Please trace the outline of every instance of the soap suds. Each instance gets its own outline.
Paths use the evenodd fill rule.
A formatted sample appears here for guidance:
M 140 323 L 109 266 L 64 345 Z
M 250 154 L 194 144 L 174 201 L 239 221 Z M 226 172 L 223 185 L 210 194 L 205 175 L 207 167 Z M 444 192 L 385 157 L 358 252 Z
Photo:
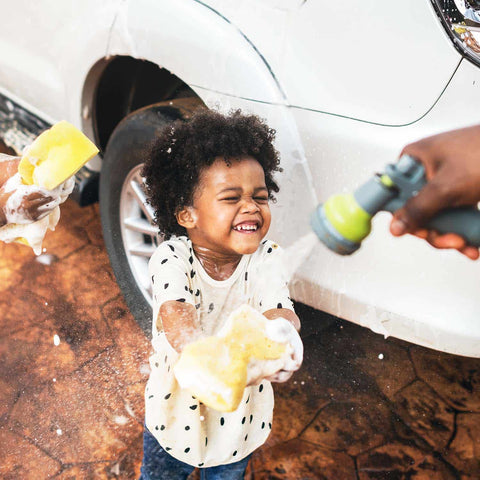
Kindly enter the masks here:
M 32 185 L 24 185 L 18 172 L 8 180 L 4 185 L 4 192 L 13 192 L 8 199 L 4 209 L 6 218 L 8 223 L 4 226 L 0 228 L 0 241 L 8 243 L 24 239 L 33 250 L 36 255 L 42 254 L 42 243 L 47 230 L 54 230 L 60 218 L 60 212 L 59 205 L 65 201 L 73 190 L 75 183 L 73 176 L 57 188 L 51 191 Z M 52 201 L 38 209 L 43 214 L 39 220 L 33 222 L 29 214 L 21 206 L 25 196 L 32 193 L 41 193 L 42 195 L 52 197 Z
M 304 351 L 300 338 L 289 322 L 282 318 L 269 320 L 246 304 L 234 310 L 216 336 L 203 339 L 186 346 L 174 368 L 176 378 L 181 387 L 190 389 L 193 395 L 209 407 L 225 411 L 231 411 L 236 408 L 246 386 L 259 384 L 263 379 L 271 377 L 283 370 L 291 371 L 299 367 L 293 357 L 293 352 Z

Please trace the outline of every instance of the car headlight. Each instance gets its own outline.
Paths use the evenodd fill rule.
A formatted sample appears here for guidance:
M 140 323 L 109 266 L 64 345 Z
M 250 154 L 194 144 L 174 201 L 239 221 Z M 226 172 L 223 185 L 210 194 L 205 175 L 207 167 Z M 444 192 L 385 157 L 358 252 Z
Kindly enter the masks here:
M 444 27 L 451 38 L 454 44 L 461 54 L 480 66 L 480 0 L 431 0 Z

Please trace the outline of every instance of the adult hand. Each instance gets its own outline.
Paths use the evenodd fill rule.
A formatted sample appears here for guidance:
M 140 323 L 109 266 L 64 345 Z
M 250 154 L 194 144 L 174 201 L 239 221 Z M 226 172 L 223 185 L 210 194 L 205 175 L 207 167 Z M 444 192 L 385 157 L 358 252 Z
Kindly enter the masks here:
M 69 179 L 63 184 L 51 191 L 40 188 L 34 185 L 24 185 L 21 181 L 20 177 L 17 171 L 20 158 L 4 155 L 0 155 L 0 227 L 6 224 L 13 223 L 28 224 L 39 220 L 47 215 L 61 203 L 64 202 L 73 189 L 74 183 L 73 179 Z
M 426 240 L 436 248 L 446 248 L 455 249 L 474 260 L 479 258 L 479 248 L 468 245 L 462 237 L 454 233 L 440 234 L 435 231 L 425 229 L 424 225 L 439 211 L 448 207 L 471 206 L 476 206 L 480 199 L 480 125 L 447 132 L 429 137 L 407 145 L 400 155 L 407 154 L 422 162 L 428 182 L 415 197 L 411 198 L 403 207 L 394 213 L 390 226 L 391 233 L 396 236 L 411 233 Z
M 51 205 L 54 199 L 51 195 L 46 195 L 40 191 L 34 191 L 27 193 L 19 199 L 20 201 L 16 207 L 10 207 L 11 203 L 9 200 L 13 194 L 10 192 L 6 193 L 0 188 L 0 227 L 8 223 L 32 223 L 44 217 L 50 213 L 52 209 L 49 208 L 49 204 Z

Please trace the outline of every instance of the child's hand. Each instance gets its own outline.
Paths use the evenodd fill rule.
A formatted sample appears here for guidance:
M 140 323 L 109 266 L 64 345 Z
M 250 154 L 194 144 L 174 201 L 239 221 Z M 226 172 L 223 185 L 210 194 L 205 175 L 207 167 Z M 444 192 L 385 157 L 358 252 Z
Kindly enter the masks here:
M 299 369 L 303 361 L 303 344 L 299 335 L 292 323 L 284 318 L 277 318 L 267 322 L 265 333 L 267 337 L 276 342 L 289 344 L 292 349 L 291 355 L 286 360 L 282 370 L 267 378 L 267 380 L 277 382 L 285 382 L 290 378 L 294 371 Z

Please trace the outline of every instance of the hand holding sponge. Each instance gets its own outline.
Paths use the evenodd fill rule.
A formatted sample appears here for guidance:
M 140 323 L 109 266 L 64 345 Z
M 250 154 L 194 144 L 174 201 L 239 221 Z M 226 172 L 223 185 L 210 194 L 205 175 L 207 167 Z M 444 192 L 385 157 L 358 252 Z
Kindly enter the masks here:
M 189 389 L 194 396 L 207 406 L 220 411 L 230 412 L 236 409 L 241 400 L 245 387 L 272 376 L 285 368 L 292 368 L 292 355 L 294 350 L 301 350 L 300 356 L 304 354 L 300 338 L 291 324 L 284 319 L 269 320 L 248 305 L 243 305 L 231 314 L 224 326 L 217 335 L 201 339 L 185 346 L 174 368 L 174 373 L 181 387 Z M 297 339 L 290 343 L 289 338 L 296 335 Z M 292 369 L 299 369 L 301 360 Z M 282 332 L 285 328 L 290 332 L 286 335 Z
M 18 174 L 10 178 L 2 188 L 7 192 L 11 192 L 4 209 L 9 223 L 0 229 L 0 240 L 7 242 L 13 241 L 31 246 L 37 255 L 41 252 L 41 245 L 47 229 L 53 230 L 58 222 L 60 214 L 58 205 L 64 202 L 72 191 L 74 186 L 74 181 L 72 177 L 81 167 L 98 153 L 96 146 L 77 128 L 65 121 L 61 121 L 38 136 L 35 140 L 26 150 L 20 161 L 18 168 Z M 51 199 L 48 203 L 38 207 L 39 216 L 37 221 L 33 221 L 23 207 L 26 198 L 33 193 Z

